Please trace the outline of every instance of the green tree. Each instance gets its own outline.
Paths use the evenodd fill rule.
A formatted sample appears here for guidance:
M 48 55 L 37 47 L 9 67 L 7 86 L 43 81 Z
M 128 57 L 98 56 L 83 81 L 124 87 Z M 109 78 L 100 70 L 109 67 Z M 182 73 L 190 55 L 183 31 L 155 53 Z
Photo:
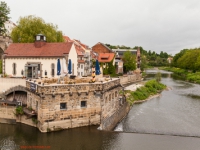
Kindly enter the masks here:
M 17 27 L 14 28 L 11 34 L 11 37 L 14 43 L 20 42 L 23 43 L 31 43 L 35 41 L 35 36 L 38 34 L 43 34 L 46 36 L 47 40 L 47 42 L 62 42 L 64 41 L 62 32 L 60 31 L 58 31 L 58 29 L 57 25 L 53 25 L 52 23 L 45 23 L 45 22 L 42 18 L 29 15 L 31 16 L 21 17 L 19 19 Z
M 187 50 L 188 52 L 188 49 L 184 49 L 182 50 L 173 57 L 172 66 L 177 67 L 177 63 L 179 58 L 180 58 L 184 55 Z
M 145 55 L 141 55 L 141 64 L 140 68 L 143 72 L 146 67 L 147 69 L 148 64 L 147 66 L 147 57 Z
M 123 68 L 125 73 L 129 72 L 127 71 L 132 71 L 136 69 L 136 56 L 131 53 L 130 51 L 126 51 L 123 55 L 122 59 L 124 63 L 123 67 L 124 66 L 124 68 Z
M 161 73 L 159 72 L 158 71 L 155 77 L 157 82 L 160 82 L 161 80 Z
M 196 70 L 200 70 L 196 67 L 198 67 L 198 58 L 200 55 L 200 50 L 199 50 L 193 49 L 195 50 L 190 50 L 185 52 L 183 56 L 178 59 L 177 64 L 177 65 L 179 68 L 193 70 L 195 72 Z
M 5 34 L 6 30 L 4 24 L 5 22 L 9 20 L 10 17 L 7 16 L 10 14 L 10 9 L 5 2 L 1 1 L 0 4 L 0 35 Z

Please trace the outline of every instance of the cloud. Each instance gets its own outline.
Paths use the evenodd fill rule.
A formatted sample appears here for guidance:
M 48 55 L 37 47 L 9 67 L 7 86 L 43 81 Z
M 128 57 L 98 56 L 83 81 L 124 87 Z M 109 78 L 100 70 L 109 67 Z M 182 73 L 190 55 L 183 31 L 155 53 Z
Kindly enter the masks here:
M 108 43 L 116 45 L 124 45 L 132 47 L 137 46 L 141 46 L 146 50 L 151 50 L 160 53 L 161 50 L 169 53 L 174 54 L 185 48 L 199 47 L 200 35 L 199 37 L 200 29 L 200 0 L 150 0 L 152 1 L 146 0 L 103 0 L 99 1 L 91 0 L 72 0 L 74 1 L 68 0 L 36 0 L 32 1 L 22 0 L 15 1 L 11 0 L 6 0 L 7 3 L 11 10 L 11 16 L 13 21 L 16 22 L 20 16 L 34 15 L 42 17 L 46 22 L 50 22 L 57 25 L 62 32 L 72 38 L 78 39 L 87 44 L 91 47 L 98 42 Z

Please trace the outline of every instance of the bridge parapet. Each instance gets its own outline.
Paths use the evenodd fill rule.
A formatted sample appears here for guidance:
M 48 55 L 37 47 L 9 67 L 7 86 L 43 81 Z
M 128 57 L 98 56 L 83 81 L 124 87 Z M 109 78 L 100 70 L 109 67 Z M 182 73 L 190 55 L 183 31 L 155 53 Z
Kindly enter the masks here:
M 22 91 L 26 92 L 26 87 L 19 85 L 18 86 L 12 87 L 6 91 L 5 90 L 4 95 L 7 95 L 15 91 Z
M 0 78 L 0 95 L 5 92 L 14 87 L 19 86 L 26 87 L 26 80 L 25 79 L 13 78 Z

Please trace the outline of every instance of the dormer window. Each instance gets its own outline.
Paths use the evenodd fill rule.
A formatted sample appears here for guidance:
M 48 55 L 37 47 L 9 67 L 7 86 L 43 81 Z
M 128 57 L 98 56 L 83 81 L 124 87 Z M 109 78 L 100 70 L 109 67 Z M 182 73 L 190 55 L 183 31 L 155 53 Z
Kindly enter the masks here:
M 44 36 L 45 35 L 40 34 L 36 35 L 36 41 L 45 41 L 46 43 L 46 37 Z
M 40 36 L 36 36 L 36 40 L 39 41 L 40 40 Z
M 35 36 L 35 43 L 34 44 L 36 48 L 40 48 L 46 44 L 46 36 L 43 35 L 43 34 L 39 34 Z

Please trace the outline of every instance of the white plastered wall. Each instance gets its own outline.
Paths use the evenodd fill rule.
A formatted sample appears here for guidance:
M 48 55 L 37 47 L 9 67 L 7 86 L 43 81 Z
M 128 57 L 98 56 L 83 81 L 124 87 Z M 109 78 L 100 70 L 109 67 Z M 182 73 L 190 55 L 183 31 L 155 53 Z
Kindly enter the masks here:
M 69 55 L 69 59 L 71 59 L 72 63 L 72 73 L 74 68 L 74 75 L 76 75 L 77 77 L 78 73 L 77 75 L 78 70 L 77 69 L 78 65 L 78 61 L 77 54 L 74 44 L 73 44 L 70 50 Z M 73 65 L 74 63 L 74 67 L 73 69 Z
M 45 77 L 45 69 L 47 72 L 47 76 L 48 78 L 52 77 L 51 74 L 51 64 L 54 63 L 55 65 L 55 76 L 53 77 L 57 77 L 57 59 L 59 58 L 6 58 L 5 61 L 5 73 L 10 76 L 16 77 L 20 77 L 24 76 L 22 75 L 21 74 L 22 69 L 24 72 L 25 66 L 27 63 L 28 62 L 32 63 L 37 62 L 41 62 L 42 66 L 41 68 L 42 70 L 42 77 Z M 13 75 L 13 63 L 16 63 L 16 75 Z M 60 59 L 62 60 L 61 57 Z

